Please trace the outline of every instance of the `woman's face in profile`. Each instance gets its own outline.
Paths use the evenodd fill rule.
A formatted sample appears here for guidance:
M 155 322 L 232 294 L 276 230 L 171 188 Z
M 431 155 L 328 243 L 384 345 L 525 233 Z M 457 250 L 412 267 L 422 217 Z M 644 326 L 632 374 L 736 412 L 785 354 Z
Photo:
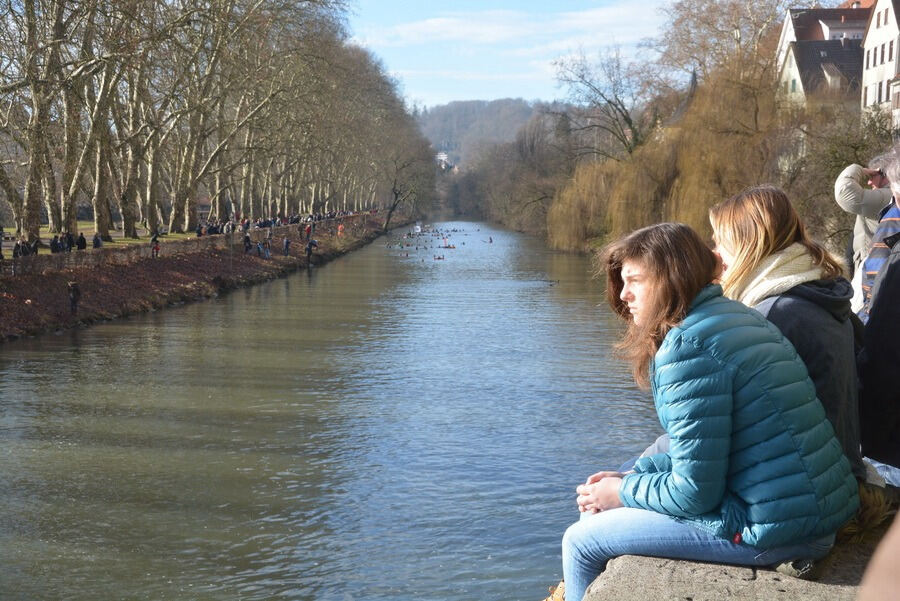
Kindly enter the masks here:
M 643 325 L 653 301 L 653 283 L 643 264 L 639 261 L 627 260 L 622 263 L 621 275 L 623 286 L 619 296 L 622 301 L 626 303 L 635 325 Z

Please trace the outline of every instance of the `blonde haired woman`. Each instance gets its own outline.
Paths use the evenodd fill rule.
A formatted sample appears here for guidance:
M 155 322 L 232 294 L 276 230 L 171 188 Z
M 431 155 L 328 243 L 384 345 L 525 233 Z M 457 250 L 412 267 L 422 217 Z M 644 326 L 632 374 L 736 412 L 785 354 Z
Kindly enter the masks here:
M 821 245 L 810 238 L 799 216 L 783 191 L 775 186 L 765 185 L 748 189 L 713 207 L 709 213 L 716 249 L 725 264 L 721 284 L 725 295 L 756 309 L 779 328 L 805 362 L 819 398 L 858 479 L 864 480 L 866 474 L 860 451 L 860 433 L 853 319 L 850 302 L 853 292 L 850 284 L 843 276 L 843 265 Z

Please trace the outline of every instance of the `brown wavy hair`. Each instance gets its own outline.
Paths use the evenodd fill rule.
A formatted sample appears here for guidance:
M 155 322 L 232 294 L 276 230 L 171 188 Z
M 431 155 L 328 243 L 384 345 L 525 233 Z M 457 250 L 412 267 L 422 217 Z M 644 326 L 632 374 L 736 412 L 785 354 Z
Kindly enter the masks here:
M 618 351 L 631 365 L 636 384 L 645 389 L 649 387 L 649 365 L 667 333 L 684 319 L 691 304 L 699 292 L 719 275 L 720 261 L 695 231 L 686 225 L 678 223 L 662 223 L 640 229 L 607 246 L 600 255 L 598 272 L 606 274 L 606 293 L 608 302 L 613 311 L 628 323 L 624 337 L 617 345 Z M 626 303 L 619 298 L 624 285 L 621 276 L 624 261 L 633 261 L 642 264 L 653 294 L 644 324 L 635 325 Z
M 784 191 L 773 185 L 762 185 L 747 189 L 712 207 L 708 213 L 717 244 L 723 245 L 734 257 L 733 264 L 729 265 L 722 278 L 723 289 L 726 296 L 739 300 L 753 273 L 765 258 L 786 248 L 795 243 L 803 245 L 812 257 L 813 263 L 822 270 L 821 279 L 833 279 L 844 274 L 843 264 L 817 242 L 810 238 L 802 221 Z

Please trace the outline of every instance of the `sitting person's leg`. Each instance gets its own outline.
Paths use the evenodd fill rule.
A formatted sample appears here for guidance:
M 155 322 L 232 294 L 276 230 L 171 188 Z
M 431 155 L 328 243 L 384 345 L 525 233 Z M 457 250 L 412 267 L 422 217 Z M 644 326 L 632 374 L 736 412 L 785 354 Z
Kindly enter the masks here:
M 833 536 L 814 542 L 764 550 L 719 538 L 665 515 L 641 509 L 618 508 L 598 513 L 582 513 L 579 521 L 568 528 L 563 538 L 562 551 L 563 570 L 566 601 L 580 601 L 589 585 L 604 569 L 610 559 L 624 555 L 637 555 L 755 566 L 769 566 L 788 560 L 800 558 L 818 559 L 825 556 L 833 543 Z

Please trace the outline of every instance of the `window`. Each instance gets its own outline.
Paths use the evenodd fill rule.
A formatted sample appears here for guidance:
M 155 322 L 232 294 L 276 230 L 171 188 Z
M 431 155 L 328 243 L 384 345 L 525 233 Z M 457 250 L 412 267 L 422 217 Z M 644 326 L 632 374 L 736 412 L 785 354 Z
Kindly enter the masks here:
M 867 50 L 866 53 L 865 69 L 869 69 L 870 59 L 871 50 Z
M 888 61 L 892 61 L 893 59 L 894 42 L 892 39 L 889 44 L 888 57 Z
M 881 46 L 881 57 L 880 64 L 884 64 L 885 60 L 885 48 L 886 44 L 883 43 Z
M 791 82 L 791 87 L 790 91 L 793 93 L 794 92 L 796 92 L 796 79 L 792 79 Z
M 886 25 L 887 25 L 888 19 L 888 14 L 889 8 L 885 8 L 884 13 L 883 23 Z
M 867 87 L 863 86 L 863 97 L 862 104 L 864 108 L 867 104 Z
M 877 13 L 876 26 L 876 28 L 879 28 L 881 25 L 881 12 Z
M 879 82 L 878 85 L 877 102 L 879 105 L 882 101 L 882 96 L 883 82 Z

